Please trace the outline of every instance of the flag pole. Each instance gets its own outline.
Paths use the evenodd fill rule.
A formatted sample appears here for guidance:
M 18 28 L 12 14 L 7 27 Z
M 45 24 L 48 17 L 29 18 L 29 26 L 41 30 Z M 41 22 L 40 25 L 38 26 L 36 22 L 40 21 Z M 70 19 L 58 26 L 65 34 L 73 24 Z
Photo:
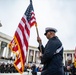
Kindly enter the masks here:
M 35 24 L 37 35 L 38 38 L 39 36 L 39 34 L 37 24 Z
M 37 35 L 37 37 L 39 37 L 38 26 L 37 28 L 37 23 L 35 24 Z M 42 52 L 42 50 L 40 42 L 39 45 L 41 54 Z
M 38 33 L 37 23 L 35 24 L 37 35 L 39 38 L 39 31 Z M 31 5 L 32 4 L 32 0 L 30 0 Z
M 35 24 L 37 35 L 37 37 L 39 37 L 38 26 L 37 28 L 37 23 Z M 39 42 L 40 50 L 41 54 L 42 53 L 42 49 L 40 44 Z M 32 4 L 32 0 L 30 0 L 31 5 Z

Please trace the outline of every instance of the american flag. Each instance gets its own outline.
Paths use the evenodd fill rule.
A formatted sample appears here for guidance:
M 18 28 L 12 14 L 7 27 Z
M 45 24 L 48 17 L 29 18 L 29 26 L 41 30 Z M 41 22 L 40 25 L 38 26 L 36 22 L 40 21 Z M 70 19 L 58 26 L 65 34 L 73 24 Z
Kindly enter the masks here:
M 28 43 L 30 35 L 30 28 L 34 25 L 36 25 L 36 20 L 34 12 L 33 7 L 31 0 L 30 1 L 30 3 L 25 12 L 18 26 L 16 31 L 15 32 L 13 40 L 10 42 L 9 46 L 12 51 L 16 54 L 16 58 L 14 62 L 14 65 L 17 70 L 19 73 L 23 73 L 24 72 L 24 68 L 26 60 L 26 56 L 28 48 Z

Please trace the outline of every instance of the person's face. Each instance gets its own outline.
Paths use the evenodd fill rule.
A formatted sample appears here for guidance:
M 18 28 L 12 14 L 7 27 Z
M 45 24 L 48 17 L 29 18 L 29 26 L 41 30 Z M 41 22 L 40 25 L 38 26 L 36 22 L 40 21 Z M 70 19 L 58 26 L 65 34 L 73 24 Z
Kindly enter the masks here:
M 46 36 L 48 40 L 49 39 L 51 38 L 51 32 L 47 32 Z

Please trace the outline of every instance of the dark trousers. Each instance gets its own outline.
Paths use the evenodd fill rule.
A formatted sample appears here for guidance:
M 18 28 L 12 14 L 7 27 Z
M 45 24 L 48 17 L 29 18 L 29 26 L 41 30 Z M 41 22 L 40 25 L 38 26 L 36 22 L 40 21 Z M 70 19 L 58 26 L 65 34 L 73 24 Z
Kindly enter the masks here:
M 32 75 L 37 75 L 37 72 L 33 72 Z
M 50 73 L 46 72 L 46 71 L 41 73 L 41 75 L 64 75 L 64 71 L 63 68 L 60 68 L 59 71 L 55 72 L 48 72 Z

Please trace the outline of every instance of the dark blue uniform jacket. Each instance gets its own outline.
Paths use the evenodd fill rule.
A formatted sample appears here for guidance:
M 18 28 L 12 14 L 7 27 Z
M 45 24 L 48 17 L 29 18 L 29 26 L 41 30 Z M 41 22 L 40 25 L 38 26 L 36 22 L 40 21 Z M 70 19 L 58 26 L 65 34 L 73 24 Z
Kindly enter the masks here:
M 42 51 L 43 55 L 41 59 L 41 63 L 44 64 L 44 65 L 41 75 L 59 75 L 63 75 L 62 71 L 63 72 L 62 66 L 64 65 L 62 64 L 63 58 L 63 47 L 60 52 L 55 54 L 56 50 L 62 46 L 62 44 L 60 40 L 59 40 L 57 36 L 54 37 L 50 39 L 49 40 L 46 45 L 44 49 L 43 45 L 40 47 L 42 47 Z M 57 74 L 57 73 L 58 73 L 59 74 Z

